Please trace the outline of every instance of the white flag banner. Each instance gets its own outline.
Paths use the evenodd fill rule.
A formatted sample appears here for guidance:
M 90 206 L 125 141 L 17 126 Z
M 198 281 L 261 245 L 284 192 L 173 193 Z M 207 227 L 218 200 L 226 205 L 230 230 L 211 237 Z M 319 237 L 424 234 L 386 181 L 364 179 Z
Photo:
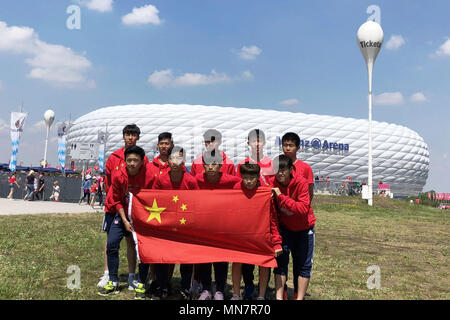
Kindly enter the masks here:
M 101 131 L 99 131 L 98 134 L 98 152 L 99 157 L 98 159 L 99 167 L 99 171 L 103 172 L 104 168 L 104 152 L 105 146 L 106 136 L 105 132 Z
M 59 124 L 58 129 L 58 159 L 60 164 L 61 170 L 64 174 L 65 170 L 66 148 L 66 134 L 67 134 L 70 127 L 69 123 L 65 122 L 63 122 Z
M 9 166 L 10 171 L 13 172 L 16 170 L 17 158 L 18 148 L 20 136 L 23 130 L 28 113 L 18 112 L 11 112 L 11 118 L 10 131 L 12 147 L 12 151 L 11 158 Z

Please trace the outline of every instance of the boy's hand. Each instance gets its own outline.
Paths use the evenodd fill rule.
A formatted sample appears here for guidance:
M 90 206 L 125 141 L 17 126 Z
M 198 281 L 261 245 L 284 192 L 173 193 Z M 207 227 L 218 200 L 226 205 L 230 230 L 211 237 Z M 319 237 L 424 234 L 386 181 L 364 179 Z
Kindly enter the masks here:
M 129 232 L 134 232 L 133 228 L 129 221 L 127 220 L 125 220 L 124 223 L 125 229 Z
M 272 187 L 272 191 L 275 196 L 278 197 L 281 193 L 280 189 L 277 187 L 273 188 Z
M 282 254 L 283 250 L 284 249 L 276 249 L 275 252 L 275 257 L 278 257 Z

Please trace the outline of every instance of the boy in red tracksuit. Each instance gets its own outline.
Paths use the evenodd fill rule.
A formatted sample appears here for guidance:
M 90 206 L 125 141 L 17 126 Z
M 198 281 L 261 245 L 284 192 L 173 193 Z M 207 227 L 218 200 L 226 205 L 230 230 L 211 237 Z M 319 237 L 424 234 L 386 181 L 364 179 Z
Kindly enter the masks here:
M 128 196 L 129 192 L 134 194 L 145 188 L 151 188 L 154 182 L 154 177 L 149 169 L 149 165 L 143 149 L 137 146 L 131 146 L 126 148 L 124 153 L 126 165 L 113 173 L 110 188 L 107 195 L 105 203 L 108 207 L 113 208 L 116 213 L 113 222 L 108 230 L 107 253 L 107 259 L 109 274 L 109 280 L 107 284 L 99 290 L 99 295 L 108 295 L 118 292 L 118 283 L 119 253 L 120 243 L 124 236 L 132 236 L 133 228 L 129 221 L 126 211 L 128 207 Z
M 140 137 L 140 128 L 135 124 L 128 124 L 123 129 L 123 134 L 124 146 L 114 152 L 109 156 L 105 166 L 106 175 L 105 176 L 104 184 L 106 195 L 108 194 L 111 185 L 111 181 L 113 173 L 118 171 L 125 167 L 125 159 L 124 152 L 127 147 L 135 146 Z M 129 273 L 128 284 L 128 289 L 133 291 L 135 286 L 136 254 L 134 242 L 131 237 L 126 236 L 127 248 L 127 256 Z M 104 208 L 105 214 L 102 225 L 102 230 L 108 233 L 117 211 L 106 203 Z M 106 249 L 108 239 L 106 239 L 104 254 L 104 274 L 101 278 L 97 286 L 101 288 L 107 284 L 109 278 L 108 275 L 108 269 Z M 148 163 L 148 158 L 145 155 L 144 159 Z
M 159 176 L 165 172 L 169 171 L 169 167 L 168 160 L 170 150 L 174 147 L 172 136 L 171 132 L 164 132 L 158 135 L 158 141 L 157 148 L 158 146 L 159 155 L 155 157 L 151 163 L 151 169 L 155 176 L 155 177 Z
M 293 166 L 292 159 L 285 155 L 279 155 L 274 160 L 275 176 L 272 180 L 274 198 L 279 214 L 280 231 L 283 241 L 283 252 L 277 259 L 278 267 L 274 269 L 275 278 L 276 296 L 277 300 L 282 300 L 285 282 L 288 271 L 289 257 L 290 253 L 292 254 L 293 264 L 293 281 L 297 281 L 298 285 L 298 289 L 297 300 L 303 300 L 310 281 L 313 260 L 315 236 L 315 231 L 314 227 L 316 219 L 310 203 L 309 188 L 308 183 L 301 175 L 293 175 Z
M 242 177 L 242 181 L 237 183 L 234 187 L 234 189 L 240 189 L 249 197 L 255 194 L 260 187 L 269 187 L 264 185 L 260 177 L 260 168 L 258 164 L 245 163 L 240 166 L 240 172 Z M 254 265 L 251 265 L 239 263 L 233 263 L 232 268 L 233 296 L 230 300 L 241 300 L 240 289 L 241 277 L 242 273 L 246 274 L 246 278 L 251 280 L 251 285 L 253 285 L 253 275 Z M 275 252 L 275 257 L 282 253 L 282 249 L 281 245 L 282 241 L 278 228 L 278 217 L 272 202 L 271 211 L 271 220 L 270 229 L 272 237 L 272 242 Z M 258 300 L 264 300 L 269 279 L 270 268 L 259 266 L 259 295 Z M 250 286 L 248 279 L 246 285 Z
M 185 152 L 183 148 L 175 146 L 169 151 L 168 163 L 169 165 L 169 171 L 163 173 L 154 180 L 153 189 L 172 190 L 194 190 L 199 189 L 196 179 L 187 173 L 184 165 L 185 159 Z M 165 264 L 154 264 L 155 268 L 156 282 L 157 288 L 156 292 L 152 297 L 152 299 L 165 299 L 168 294 L 168 287 L 169 271 L 173 265 Z M 180 264 L 181 282 L 181 286 L 180 295 L 182 299 L 187 300 L 191 298 L 189 290 L 193 268 L 193 264 Z M 150 265 L 141 263 L 139 266 L 139 275 L 147 275 Z M 145 283 L 146 277 L 141 276 L 141 283 Z M 137 293 L 138 298 L 144 298 L 144 295 Z
M 292 132 L 288 132 L 282 136 L 282 145 L 283 153 L 287 156 L 292 159 L 293 163 L 293 173 L 296 175 L 300 175 L 306 179 L 309 184 L 309 189 L 310 199 L 312 202 L 314 191 L 314 177 L 312 169 L 310 165 L 304 162 L 297 158 L 297 153 L 300 148 L 300 138 L 297 134 Z
M 206 152 L 210 152 L 214 150 L 221 155 L 223 159 L 222 162 L 221 172 L 233 175 L 235 174 L 235 167 L 233 162 L 228 158 L 224 152 L 219 150 L 219 147 L 222 142 L 222 135 L 218 130 L 214 129 L 209 129 L 203 134 Z M 197 174 L 204 173 L 203 162 L 203 155 L 194 160 L 190 170 L 190 174 L 195 177 Z
M 293 175 L 299 175 L 305 178 L 309 184 L 309 189 L 310 201 L 312 201 L 314 194 L 314 177 L 312 169 L 310 165 L 304 162 L 297 158 L 297 153 L 300 148 L 300 137 L 296 133 L 292 132 L 288 132 L 282 136 L 281 140 L 283 153 L 287 156 L 292 159 L 293 163 Z M 297 295 L 298 289 L 297 282 L 294 280 L 294 298 L 295 300 Z M 285 289 L 285 295 L 287 295 L 287 286 Z
M 237 167 L 236 176 L 240 177 L 240 172 L 239 168 L 242 164 L 247 162 L 252 163 L 256 163 L 260 166 L 261 170 L 260 175 L 265 183 L 273 174 L 272 160 L 268 157 L 264 155 L 264 147 L 266 143 L 265 135 L 263 131 L 259 129 L 254 129 L 249 132 L 248 137 L 248 145 L 250 148 L 250 156 L 245 159 L 239 163 Z
M 204 174 L 199 174 L 195 177 L 198 183 L 200 189 L 232 189 L 236 183 L 240 182 L 241 179 L 235 176 L 220 172 L 222 165 L 223 157 L 214 150 L 209 153 L 205 153 L 203 157 L 204 169 Z M 197 264 L 200 280 L 203 287 L 203 291 L 198 300 L 211 300 L 212 296 L 211 289 L 211 283 L 212 265 L 214 266 L 216 289 L 214 296 L 214 300 L 224 300 L 224 296 L 223 294 L 227 278 L 228 268 L 228 262 L 216 262 L 212 264 L 210 263 Z

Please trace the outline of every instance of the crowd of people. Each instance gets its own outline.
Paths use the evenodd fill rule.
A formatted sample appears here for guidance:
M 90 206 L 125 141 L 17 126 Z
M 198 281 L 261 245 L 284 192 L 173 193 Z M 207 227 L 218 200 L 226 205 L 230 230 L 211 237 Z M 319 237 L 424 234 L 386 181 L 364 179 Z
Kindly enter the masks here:
M 103 207 L 104 203 L 103 193 L 104 187 L 104 174 L 91 175 L 91 169 L 86 171 L 87 172 L 82 182 L 83 195 L 78 202 L 81 205 L 86 198 L 86 204 L 90 205 L 93 209 L 96 199 L 98 199 L 99 207 Z
M 38 173 L 31 169 L 27 174 L 25 178 L 24 189 L 25 195 L 22 200 L 29 201 L 44 200 L 44 195 L 45 181 L 43 173 Z M 15 172 L 10 174 L 8 181 L 10 189 L 7 199 L 13 199 L 16 186 L 20 190 L 20 186 L 17 180 Z M 58 181 L 54 181 L 52 188 L 52 193 L 48 200 L 59 201 L 60 189 Z
M 141 130 L 133 123 L 123 129 L 124 146 L 111 154 L 106 163 L 106 173 L 102 186 L 106 193 L 102 229 L 106 234 L 104 253 L 104 272 L 98 284 L 100 295 L 107 296 L 119 292 L 119 253 L 120 243 L 125 237 L 127 245 L 128 278 L 127 285 L 129 290 L 135 290 L 135 299 L 165 299 L 172 294 L 171 287 L 174 265 L 137 263 L 134 239 L 132 235 L 134 230 L 127 213 L 127 192 L 134 194 L 143 189 L 189 190 L 200 189 L 236 189 L 244 192 L 255 191 L 259 188 L 272 188 L 270 229 L 273 253 L 277 261 L 277 266 L 271 273 L 271 268 L 259 267 L 259 284 L 254 286 L 254 265 L 232 263 L 232 273 L 231 277 L 233 288 L 232 300 L 252 299 L 257 292 L 257 299 L 261 300 L 268 299 L 267 286 L 272 272 L 275 281 L 275 294 L 277 300 L 287 299 L 287 283 L 289 259 L 292 258 L 293 266 L 294 299 L 300 300 L 304 299 L 309 283 L 312 269 L 315 235 L 315 217 L 311 204 L 314 188 L 314 176 L 310 166 L 295 156 L 300 147 L 300 138 L 296 133 L 290 132 L 283 135 L 282 140 L 283 154 L 272 159 L 263 154 L 266 141 L 264 132 L 259 129 L 252 129 L 248 134 L 247 141 L 251 155 L 236 165 L 219 149 L 223 139 L 221 133 L 214 129 L 207 130 L 203 135 L 206 151 L 194 160 L 189 173 L 185 166 L 185 150 L 180 146 L 176 146 L 171 133 L 165 132 L 159 134 L 157 143 L 159 155 L 150 161 L 141 147 L 137 146 Z M 215 263 L 187 264 L 180 265 L 181 287 L 177 295 L 180 299 L 223 300 L 229 265 L 228 261 Z M 85 191 L 92 187 L 89 183 L 86 178 Z M 214 269 L 215 288 L 211 282 Z M 241 293 L 241 282 L 243 278 L 244 289 Z M 136 267 L 138 267 L 138 277 L 136 277 Z M 86 191 L 83 197 L 88 196 Z

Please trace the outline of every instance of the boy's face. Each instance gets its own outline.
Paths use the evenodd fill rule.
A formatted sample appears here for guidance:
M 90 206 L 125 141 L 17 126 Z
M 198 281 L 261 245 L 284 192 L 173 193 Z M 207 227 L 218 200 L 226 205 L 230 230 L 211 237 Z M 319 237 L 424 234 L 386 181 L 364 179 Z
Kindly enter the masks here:
M 123 139 L 125 143 L 125 147 L 135 146 L 137 142 L 139 139 L 139 135 L 138 135 L 134 133 L 126 133 L 123 135 Z
M 256 137 L 251 137 L 249 141 L 248 142 L 249 147 L 250 147 L 253 154 L 261 154 L 263 153 L 263 149 L 265 144 L 265 140 L 263 139 L 259 139 Z
M 167 155 L 169 150 L 174 146 L 172 141 L 170 140 L 172 139 L 163 139 L 159 141 L 157 145 L 160 155 Z
M 251 189 L 255 188 L 258 182 L 259 178 L 259 176 L 257 175 L 248 174 L 244 174 L 243 176 L 242 174 L 242 180 L 244 187 L 251 190 Z
M 126 158 L 126 166 L 128 174 L 132 176 L 137 175 L 142 165 L 143 161 L 141 157 L 137 154 L 131 153 L 132 154 L 128 154 Z
M 296 158 L 296 155 L 299 149 L 300 149 L 299 145 L 298 148 L 293 141 L 284 141 L 282 144 L 283 152 L 284 154 L 292 159 Z
M 222 166 L 221 164 L 214 162 L 210 164 L 203 163 L 205 174 L 209 177 L 214 177 L 218 175 Z
M 217 150 L 219 147 L 221 143 L 221 142 L 217 140 L 211 141 L 209 140 L 205 140 L 205 146 L 207 151 Z
M 168 161 L 169 166 L 172 171 L 181 171 L 184 164 L 183 154 L 181 152 L 179 153 L 173 153 L 169 156 Z
M 290 184 L 291 178 L 292 168 L 282 168 L 284 169 L 279 169 L 275 176 L 277 180 L 281 185 L 286 186 Z

